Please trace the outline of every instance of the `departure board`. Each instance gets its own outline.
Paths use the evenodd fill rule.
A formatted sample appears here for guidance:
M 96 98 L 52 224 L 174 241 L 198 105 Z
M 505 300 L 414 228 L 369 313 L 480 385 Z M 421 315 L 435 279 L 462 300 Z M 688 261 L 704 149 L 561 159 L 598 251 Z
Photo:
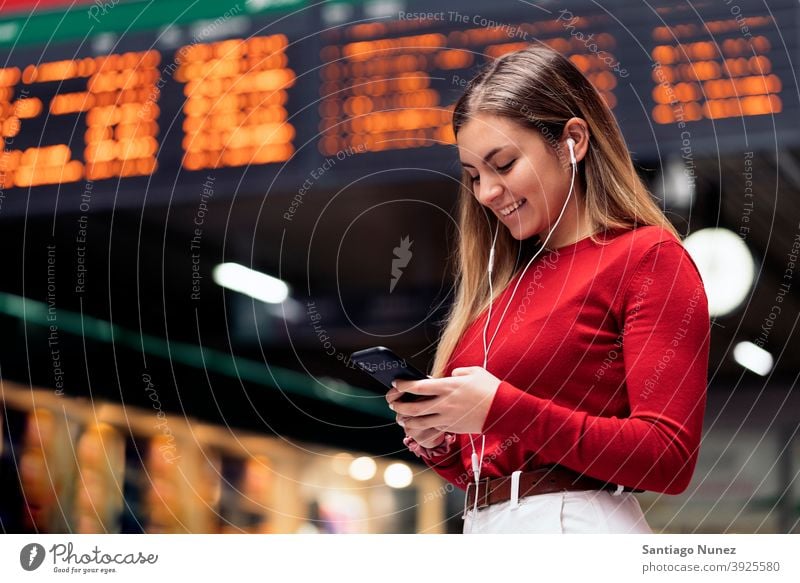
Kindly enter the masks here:
M 653 73 L 654 81 L 659 84 L 653 89 L 653 99 L 657 103 L 652 111 L 653 120 L 659 124 L 675 123 L 681 113 L 686 121 L 696 121 L 703 118 L 718 119 L 729 117 L 750 116 L 781 113 L 782 109 L 781 93 L 783 86 L 782 78 L 773 72 L 772 61 L 769 56 L 771 44 L 767 36 L 756 34 L 749 39 L 739 38 L 728 38 L 719 43 L 706 40 L 692 40 L 699 35 L 699 26 L 689 24 L 672 27 L 657 27 L 653 32 L 654 41 L 664 43 L 654 46 L 652 57 L 663 65 Z M 708 23 L 709 30 L 723 32 L 731 29 L 736 23 L 730 20 Z M 750 31 L 768 25 L 770 21 L 766 16 L 746 20 Z M 679 102 L 680 108 L 674 107 Z
M 289 66 L 285 50 L 289 40 L 284 34 L 227 40 L 214 43 L 183 46 L 178 52 L 179 66 L 175 73 L 175 79 L 184 84 L 184 135 L 182 147 L 184 152 L 183 165 L 188 170 L 286 162 L 294 152 L 295 129 L 287 120 L 288 91 L 294 83 L 295 73 Z
M 375 172 L 405 167 L 459 176 L 451 123 L 453 105 L 479 67 L 502 55 L 537 42 L 563 53 L 586 75 L 615 114 L 635 158 L 648 164 L 678 154 L 690 144 L 693 154 L 800 144 L 798 93 L 792 62 L 799 62 L 797 25 L 800 8 L 793 0 L 721 2 L 692 2 L 653 1 L 648 3 L 579 1 L 557 6 L 485 5 L 472 2 L 338 2 L 309 6 L 302 10 L 251 14 L 236 6 L 214 21 L 183 21 L 128 33 L 123 12 L 137 3 L 119 4 L 116 31 L 102 32 L 102 20 L 83 36 L 44 43 L 11 44 L 0 72 L 0 131 L 5 142 L 0 163 L 0 214 L 53 211 L 56 204 L 74 206 L 87 182 L 92 182 L 93 206 L 179 200 L 213 170 L 219 194 L 295 194 L 314 170 L 336 155 L 342 162 L 313 188 L 333 190 L 368 169 L 379 180 L 398 180 L 399 174 Z M 220 10 L 209 0 L 200 0 L 204 11 Z
M 310 116 L 296 114 L 315 85 L 298 86 L 296 63 L 301 71 L 313 68 L 313 42 L 296 43 L 314 21 L 314 15 L 284 20 L 280 29 L 269 33 L 269 19 L 233 14 L 210 21 L 193 22 L 163 30 L 96 38 L 95 42 L 72 42 L 10 51 L 6 65 L 0 71 L 0 128 L 5 142 L 0 165 L 0 211 L 6 216 L 16 214 L 80 208 L 95 210 L 114 206 L 191 199 L 213 170 L 220 195 L 233 193 L 238 183 L 245 192 L 261 192 L 280 175 L 283 184 L 275 183 L 276 192 L 295 183 L 318 153 L 312 146 L 298 156 L 297 139 L 317 125 Z
M 766 5 L 756 2 L 723 3 L 705 2 L 696 4 L 660 2 L 656 10 L 658 20 L 649 28 L 647 40 L 650 60 L 648 93 L 643 100 L 653 126 L 653 143 L 659 145 L 662 155 L 669 155 L 678 146 L 696 158 L 703 147 L 722 152 L 767 147 L 772 149 L 798 143 L 797 127 L 781 126 L 798 114 L 798 98 L 792 61 L 797 62 L 796 4 L 780 0 Z M 644 92 L 645 76 L 637 74 L 632 80 Z
M 320 73 L 320 152 L 326 155 L 358 147 L 364 152 L 426 147 L 455 142 L 451 126 L 454 94 L 463 88 L 476 66 L 536 42 L 546 44 L 568 57 L 593 83 L 611 108 L 615 107 L 617 78 L 614 74 L 616 39 L 607 31 L 592 35 L 591 30 L 608 31 L 613 21 L 608 15 L 596 13 L 579 17 L 565 13 L 537 22 L 487 20 L 456 11 L 416 14 L 384 22 L 338 27 L 325 33 L 320 57 L 324 64 Z
M 653 98 L 656 103 L 652 111 L 653 120 L 659 124 L 675 123 L 680 115 L 687 121 L 776 114 L 782 112 L 783 75 L 776 72 L 773 62 L 773 43 L 780 40 L 772 16 L 763 15 L 734 17 L 731 12 L 728 18 L 714 19 L 700 23 L 678 16 L 674 23 L 655 27 L 651 34 L 655 44 L 651 53 L 653 59 L 661 65 L 653 72 L 653 81 L 657 84 L 653 91 Z M 671 11 L 665 11 L 665 16 L 672 16 Z
M 8 145 L 3 154 L 2 184 L 4 188 L 25 187 L 151 174 L 157 169 L 158 106 L 150 101 L 154 94 L 160 55 L 156 50 L 71 60 L 65 60 L 0 69 L 0 108 L 2 119 L 2 135 Z M 84 139 L 14 149 L 15 138 L 38 120 L 49 119 L 52 125 L 79 114 L 84 120 L 83 126 L 73 126 L 72 136 L 77 134 Z
M 157 168 L 161 86 L 167 86 L 159 67 L 163 57 L 159 51 L 150 50 L 0 69 L 0 106 L 3 138 L 14 139 L 38 118 L 49 122 L 51 128 L 41 130 L 41 140 L 62 132 L 52 127 L 62 116 L 71 127 L 67 142 L 22 148 L 7 148 L 4 155 L 3 187 L 12 188 L 154 174 Z M 285 50 L 288 40 L 284 34 L 182 46 L 174 53 L 174 61 L 166 70 L 183 95 L 182 167 L 190 170 L 288 161 L 293 152 L 294 128 L 287 120 L 287 90 L 293 85 L 295 74 L 288 65 Z

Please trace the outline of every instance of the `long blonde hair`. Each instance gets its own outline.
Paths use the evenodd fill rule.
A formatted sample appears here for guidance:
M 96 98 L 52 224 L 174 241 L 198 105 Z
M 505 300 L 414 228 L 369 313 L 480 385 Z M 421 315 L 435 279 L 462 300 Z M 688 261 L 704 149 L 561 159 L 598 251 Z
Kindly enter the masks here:
M 480 112 L 505 117 L 527 128 L 541 132 L 549 146 L 555 150 L 554 141 L 559 141 L 569 118 L 578 117 L 586 121 L 589 131 L 589 144 L 585 157 L 579 162 L 577 179 L 584 188 L 586 212 L 595 230 L 653 225 L 666 227 L 680 242 L 679 234 L 656 204 L 636 171 L 616 120 L 604 100 L 591 83 L 566 57 L 545 45 L 532 45 L 521 50 L 506 54 L 489 63 L 471 80 L 455 105 L 452 124 L 455 135 L 472 116 Z M 468 173 L 462 169 L 458 208 L 458 243 L 454 277 L 456 289 L 454 301 L 447 315 L 432 368 L 432 377 L 442 377 L 462 335 L 479 314 L 505 289 L 514 276 L 518 257 L 528 243 L 515 240 L 507 229 L 500 228 L 496 243 L 493 280 L 494 297 L 490 298 L 487 265 L 491 242 L 497 223 L 496 215 L 486 211 L 474 195 Z

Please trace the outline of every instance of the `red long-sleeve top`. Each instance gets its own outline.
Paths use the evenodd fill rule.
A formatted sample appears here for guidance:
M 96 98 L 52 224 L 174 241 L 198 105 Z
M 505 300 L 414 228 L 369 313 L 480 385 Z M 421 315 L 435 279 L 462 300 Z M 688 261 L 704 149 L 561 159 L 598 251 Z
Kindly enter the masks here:
M 524 275 L 489 352 L 487 369 L 501 380 L 482 430 L 486 440 L 481 477 L 500 477 L 554 463 L 612 483 L 670 494 L 682 493 L 689 484 L 696 463 L 705 408 L 710 329 L 706 294 L 699 272 L 681 243 L 663 227 L 646 226 L 633 229 L 613 229 L 601 234 L 601 245 L 588 238 L 539 256 Z M 470 436 L 461 433 L 448 452 L 424 459 L 443 478 L 463 489 L 472 480 Z M 485 311 L 464 333 L 444 372 L 447 377 L 455 367 L 482 366 Z M 520 274 L 494 302 L 487 338 L 492 338 Z M 473 435 L 475 446 L 480 455 L 480 436 Z

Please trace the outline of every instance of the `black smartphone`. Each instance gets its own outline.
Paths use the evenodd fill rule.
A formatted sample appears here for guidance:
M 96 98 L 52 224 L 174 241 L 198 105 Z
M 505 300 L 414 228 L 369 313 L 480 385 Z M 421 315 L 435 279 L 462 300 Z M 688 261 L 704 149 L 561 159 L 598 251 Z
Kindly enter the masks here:
M 350 356 L 351 361 L 358 367 L 388 388 L 392 388 L 391 383 L 394 379 L 409 380 L 419 380 L 431 377 L 421 372 L 391 350 L 382 346 L 378 346 L 355 352 Z M 428 396 L 416 395 L 407 392 L 400 400 L 405 401 L 411 401 L 426 400 Z

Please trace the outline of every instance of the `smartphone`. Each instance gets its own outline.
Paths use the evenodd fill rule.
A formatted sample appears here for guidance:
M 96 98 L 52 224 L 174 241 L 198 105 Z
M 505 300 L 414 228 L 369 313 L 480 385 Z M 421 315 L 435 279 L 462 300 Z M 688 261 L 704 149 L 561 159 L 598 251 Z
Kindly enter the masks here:
M 394 379 L 409 380 L 418 380 L 425 379 L 430 377 L 409 364 L 406 360 L 384 346 L 378 346 L 352 353 L 350 358 L 358 367 L 388 388 L 392 388 L 391 383 Z M 430 397 L 406 393 L 398 400 L 405 401 L 414 401 L 425 400 Z

